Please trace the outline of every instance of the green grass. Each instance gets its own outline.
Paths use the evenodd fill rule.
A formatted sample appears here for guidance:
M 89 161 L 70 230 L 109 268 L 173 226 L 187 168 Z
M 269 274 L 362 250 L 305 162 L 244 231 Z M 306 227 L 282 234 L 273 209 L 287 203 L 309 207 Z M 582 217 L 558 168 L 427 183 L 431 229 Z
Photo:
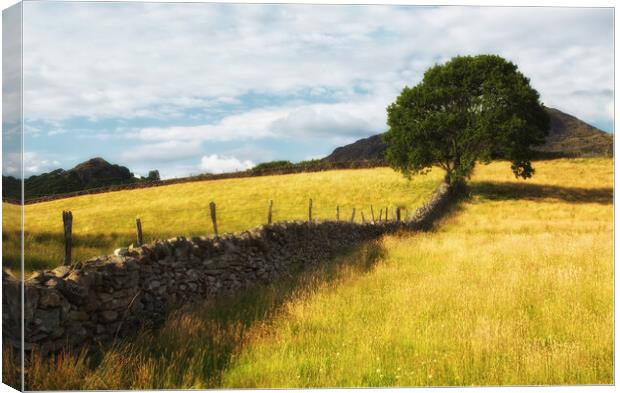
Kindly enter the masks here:
M 227 388 L 514 385 L 613 384 L 613 167 L 611 159 L 537 161 L 537 176 L 527 182 L 514 180 L 506 162 L 480 167 L 471 181 L 472 196 L 433 232 L 395 234 L 360 246 L 310 271 L 302 272 L 211 305 L 174 310 L 159 330 L 145 331 L 98 354 L 64 354 L 55 359 L 30 358 L 28 372 L 29 389 Z
M 429 196 L 442 179 L 440 171 L 408 181 L 389 168 L 342 170 L 297 174 L 196 182 L 151 188 L 81 196 L 25 206 L 25 270 L 30 271 L 58 266 L 63 261 L 62 210 L 73 211 L 73 260 L 80 260 L 111 253 L 117 247 L 127 246 L 135 240 L 135 217 L 140 216 L 146 241 L 177 236 L 209 235 L 212 231 L 208 202 L 215 201 L 217 205 L 218 227 L 220 233 L 241 231 L 266 222 L 268 200 L 273 200 L 273 220 L 307 220 L 308 199 L 313 198 L 313 217 L 317 219 L 335 219 L 336 205 L 340 206 L 342 218 L 349 218 L 353 207 L 357 210 L 357 221 L 361 219 L 360 210 L 369 218 L 371 203 L 377 215 L 380 208 L 400 206 L 411 210 L 420 206 Z M 4 220 L 3 225 L 5 247 L 3 265 L 15 270 L 19 265 L 19 220 Z M 20 207 L 4 203 L 3 210 L 15 210 Z

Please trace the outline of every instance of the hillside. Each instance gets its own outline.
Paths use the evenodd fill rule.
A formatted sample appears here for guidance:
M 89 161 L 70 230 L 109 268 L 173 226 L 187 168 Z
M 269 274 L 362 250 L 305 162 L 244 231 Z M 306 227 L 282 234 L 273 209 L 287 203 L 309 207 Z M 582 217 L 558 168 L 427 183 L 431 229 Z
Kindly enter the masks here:
M 114 164 L 111 164 L 102 158 L 97 157 L 81 163 L 69 170 L 57 169 L 48 173 L 44 173 L 39 175 L 34 175 L 26 179 L 24 184 L 25 192 L 25 199 L 33 198 L 45 195 L 51 195 L 60 194 L 105 186 L 138 182 L 140 180 L 135 178 L 128 168 Z M 20 198 L 20 183 L 16 178 L 9 176 L 3 176 L 3 198 L 17 200 Z
M 595 159 L 562 159 L 537 163 L 535 176 L 529 181 L 514 180 L 504 161 L 478 167 L 471 181 L 472 199 L 464 203 L 454 216 L 445 220 L 437 231 L 387 236 L 375 244 L 376 260 L 366 262 L 362 251 L 353 261 L 359 270 L 345 266 L 336 282 L 323 282 L 290 300 L 277 315 L 248 329 L 248 338 L 222 372 L 222 388 L 274 388 L 424 386 L 613 384 L 614 330 L 613 287 L 613 160 Z M 372 266 L 361 272 L 364 262 Z
M 378 216 L 379 209 L 398 206 L 411 210 L 420 206 L 440 182 L 442 176 L 440 171 L 435 171 L 426 176 L 415 177 L 410 182 L 389 168 L 344 170 L 216 180 L 207 182 L 191 182 L 158 187 L 79 196 L 32 204 L 25 206 L 25 266 L 27 271 L 52 267 L 62 262 L 63 246 L 61 212 L 67 209 L 73 211 L 73 256 L 77 261 L 100 255 L 110 254 L 115 248 L 124 247 L 135 241 L 135 217 L 141 217 L 145 241 L 181 236 L 198 236 L 213 233 L 209 216 L 209 203 L 214 200 L 217 205 L 218 228 L 220 233 L 241 231 L 266 223 L 268 201 L 273 199 L 273 220 L 305 220 L 308 216 L 308 199 L 313 198 L 313 218 L 318 219 L 334 219 L 338 204 L 342 219 L 350 218 L 353 206 L 357 209 L 356 221 L 360 221 L 362 213 L 370 219 L 370 204 L 374 205 L 374 213 Z M 4 223 L 4 262 L 12 267 L 17 266 L 20 254 L 19 221 Z M 20 209 L 18 205 L 3 203 L 3 208 L 7 215 L 11 210 Z
M 553 108 L 546 108 L 551 118 L 551 129 L 545 144 L 535 149 L 541 153 L 541 157 L 574 157 L 613 156 L 613 135 L 592 126 L 573 116 Z M 323 160 L 331 162 L 384 159 L 386 146 L 381 140 L 381 134 L 358 140 L 351 144 L 337 148 Z
M 504 161 L 478 167 L 472 179 L 472 198 L 464 203 L 433 232 L 393 234 L 365 244 L 310 271 L 283 277 L 214 304 L 201 304 L 172 311 L 157 330 L 144 330 L 133 340 L 123 341 L 91 358 L 73 352 L 49 361 L 35 361 L 27 374 L 30 390 L 266 388 L 511 385 L 614 384 L 613 239 L 613 160 L 606 158 L 552 160 L 538 163 L 536 175 L 529 181 L 515 180 Z M 386 192 L 386 176 L 368 170 L 362 181 L 343 181 L 351 176 L 335 176 L 326 188 L 343 195 L 365 182 L 369 199 Z M 334 175 L 334 171 L 318 174 L 303 174 L 293 186 L 298 189 L 307 177 Z M 234 180 L 238 182 L 259 181 L 264 178 Z M 419 193 L 419 183 L 408 189 Z M 272 184 L 277 184 L 281 177 L 274 177 Z

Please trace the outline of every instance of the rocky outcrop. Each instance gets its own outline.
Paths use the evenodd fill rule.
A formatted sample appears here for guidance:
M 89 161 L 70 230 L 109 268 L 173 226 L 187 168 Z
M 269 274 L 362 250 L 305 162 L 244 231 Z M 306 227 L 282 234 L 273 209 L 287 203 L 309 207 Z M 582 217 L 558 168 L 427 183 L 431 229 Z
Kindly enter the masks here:
M 449 186 L 442 184 L 431 197 L 429 203 L 422 207 L 408 220 L 360 224 L 341 221 L 301 222 L 283 222 L 258 227 L 244 232 L 217 237 L 180 237 L 156 241 L 147 245 L 116 250 L 115 255 L 100 257 L 47 271 L 37 272 L 24 283 L 24 311 L 25 351 L 36 349 L 45 354 L 56 351 L 66 346 L 81 346 L 93 343 L 104 343 L 162 320 L 169 306 L 200 302 L 209 302 L 221 296 L 231 295 L 262 282 L 272 281 L 294 269 L 303 269 L 321 263 L 343 249 L 384 234 L 404 229 L 414 230 L 427 228 L 446 206 L 450 198 Z M 18 346 L 21 328 L 20 282 L 4 272 L 3 277 L 3 322 L 5 341 Z

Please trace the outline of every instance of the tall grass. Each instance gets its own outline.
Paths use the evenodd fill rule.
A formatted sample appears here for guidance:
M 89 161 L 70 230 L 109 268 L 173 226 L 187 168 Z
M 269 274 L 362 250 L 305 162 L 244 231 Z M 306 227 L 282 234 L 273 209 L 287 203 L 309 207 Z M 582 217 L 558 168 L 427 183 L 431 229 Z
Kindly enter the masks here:
M 380 208 L 399 206 L 413 210 L 427 199 L 441 179 L 441 173 L 436 171 L 427 176 L 408 181 L 388 167 L 373 169 L 343 170 L 187 183 L 151 188 L 81 196 L 25 206 L 25 267 L 26 271 L 54 267 L 62 263 L 63 257 L 61 212 L 68 209 L 73 211 L 74 259 L 80 260 L 110 253 L 117 247 L 126 246 L 135 241 L 135 218 L 140 215 L 146 241 L 177 236 L 205 235 L 212 232 L 208 206 L 210 201 L 217 202 L 218 228 L 220 232 L 233 232 L 247 229 L 266 222 L 268 200 L 273 200 L 273 217 L 275 221 L 284 220 L 307 219 L 308 198 L 313 198 L 313 217 L 320 219 L 335 219 L 336 205 L 340 206 L 343 217 L 355 206 L 360 220 L 360 209 L 370 218 L 370 205 L 373 204 L 377 215 Z M 18 240 L 19 220 L 3 221 L 3 239 L 6 245 L 2 258 L 5 266 L 15 269 L 19 266 L 19 253 Z M 20 208 L 14 205 L 2 204 L 6 211 Z
M 526 182 L 513 179 L 505 162 L 478 168 L 471 182 L 471 198 L 433 232 L 395 234 L 364 245 L 309 272 L 297 272 L 288 278 L 214 304 L 173 311 L 160 329 L 144 331 L 97 354 L 64 354 L 56 359 L 29 358 L 28 389 L 122 389 L 147 388 L 418 386 L 613 384 L 613 251 L 612 160 L 606 159 L 538 161 L 536 178 Z
M 472 198 L 456 216 L 446 221 L 436 232 L 386 237 L 383 244 L 387 254 L 371 273 L 336 286 L 328 284 L 314 295 L 296 299 L 267 326 L 259 326 L 253 330 L 251 343 L 240 351 L 222 377 L 224 387 L 411 386 L 592 384 L 613 384 L 613 276 L 612 165 L 610 160 L 561 160 L 537 163 L 538 175 L 528 183 L 510 179 L 505 162 L 479 168 L 472 180 Z
M 344 255 L 325 262 L 312 270 L 294 272 L 289 276 L 269 285 L 262 285 L 234 297 L 222 299 L 211 305 L 199 305 L 172 311 L 160 328 L 140 331 L 136 336 L 120 341 L 102 351 L 63 352 L 50 358 L 43 358 L 34 352 L 28 359 L 26 386 L 28 390 L 54 390 L 200 388 L 221 386 L 221 376 L 236 352 L 252 339 L 247 335 L 255 326 L 268 326 L 271 319 L 285 308 L 287 303 L 293 299 L 306 297 L 317 291 L 327 282 L 337 283 L 368 272 L 381 257 L 383 252 L 378 242 L 368 242 L 353 250 L 345 251 Z

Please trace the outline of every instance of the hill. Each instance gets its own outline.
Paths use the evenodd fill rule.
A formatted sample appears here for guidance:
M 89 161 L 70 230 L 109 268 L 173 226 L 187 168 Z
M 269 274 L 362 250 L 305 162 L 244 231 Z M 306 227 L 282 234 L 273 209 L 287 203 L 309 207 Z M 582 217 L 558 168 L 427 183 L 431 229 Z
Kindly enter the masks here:
M 26 179 L 24 184 L 25 194 L 25 199 L 33 198 L 45 195 L 53 195 L 112 185 L 134 183 L 139 181 L 127 167 L 111 164 L 102 158 L 98 157 L 81 163 L 69 170 L 57 169 L 48 173 L 44 173 L 39 175 L 34 175 Z M 3 176 L 3 198 L 17 200 L 20 198 L 20 182 L 15 178 L 11 176 Z
M 30 390 L 267 388 L 460 386 L 614 384 L 613 160 L 606 158 L 548 160 L 538 164 L 536 176 L 526 182 L 513 177 L 505 161 L 477 167 L 471 182 L 472 194 L 436 231 L 391 235 L 363 245 L 309 271 L 281 278 L 218 302 L 173 310 L 157 329 L 140 331 L 135 340 L 124 341 L 89 358 L 78 353 L 33 362 L 26 375 Z M 286 176 L 299 180 L 284 183 L 282 176 L 273 176 L 257 196 L 247 192 L 249 182 L 264 182 L 268 177 L 218 181 L 217 189 L 224 192 L 226 183 L 236 184 L 235 195 L 263 203 L 265 187 L 286 183 L 275 192 L 291 192 L 287 186 L 300 190 L 318 176 L 328 176 L 333 181 L 320 189 L 340 198 L 357 196 L 365 200 L 390 196 L 383 173 L 388 169 L 359 170 L 365 174 L 359 178 L 337 171 Z M 418 183 L 409 188 L 409 195 L 420 192 Z M 197 211 L 204 221 L 206 202 Z M 190 187 L 200 182 L 159 188 Z M 202 201 L 213 195 L 205 187 Z M 414 175 L 414 183 L 426 177 Z
M 164 239 L 176 236 L 199 236 L 213 233 L 209 217 L 209 202 L 214 201 L 217 205 L 218 228 L 220 233 L 241 231 L 266 223 L 268 201 L 273 199 L 273 220 L 305 220 L 308 216 L 308 198 L 313 199 L 313 218 L 318 219 L 335 219 L 337 204 L 342 218 L 349 219 L 355 206 L 357 213 L 354 219 L 359 222 L 363 214 L 370 219 L 370 205 L 374 205 L 374 214 L 378 217 L 379 209 L 400 206 L 411 211 L 427 200 L 442 178 L 441 171 L 434 171 L 427 176 L 416 177 L 410 182 L 390 168 L 374 168 L 372 169 L 338 170 L 282 175 L 224 179 L 205 182 L 189 182 L 157 187 L 79 196 L 25 205 L 25 267 L 27 271 L 58 266 L 63 260 L 63 245 L 61 211 L 69 210 L 73 211 L 73 256 L 75 260 L 82 260 L 96 256 L 110 254 L 115 248 L 124 247 L 135 241 L 135 217 L 141 217 L 145 242 L 155 239 Z M 3 251 L 5 267 L 17 267 L 20 260 L 21 247 L 19 232 L 19 220 L 6 222 L 3 235 L 5 240 Z M 3 203 L 4 214 L 11 214 L 19 205 Z
M 551 129 L 545 144 L 535 149 L 540 153 L 541 158 L 561 157 L 613 156 L 613 135 L 592 126 L 573 116 L 553 108 L 546 108 L 551 118 Z M 351 144 L 337 148 L 323 160 L 330 162 L 335 162 L 384 159 L 386 146 L 381 139 L 383 133 L 359 140 Z

